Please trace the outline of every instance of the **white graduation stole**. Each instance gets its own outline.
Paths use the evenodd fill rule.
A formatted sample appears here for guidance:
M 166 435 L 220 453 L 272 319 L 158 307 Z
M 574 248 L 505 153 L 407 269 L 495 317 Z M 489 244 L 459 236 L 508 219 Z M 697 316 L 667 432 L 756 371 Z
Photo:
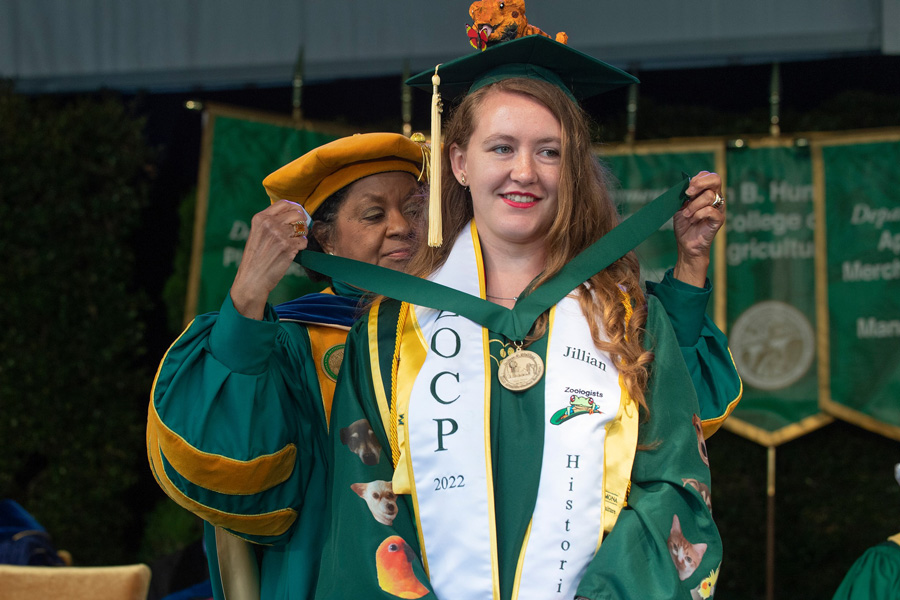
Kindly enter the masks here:
M 460 316 L 417 306 L 411 316 L 417 329 L 421 365 L 411 387 L 400 384 L 397 397 L 404 412 L 399 435 L 411 468 L 411 490 L 416 507 L 423 556 L 434 591 L 441 600 L 485 600 L 499 598 L 497 550 L 490 435 L 490 410 L 491 368 L 487 329 Z M 617 370 L 607 355 L 596 350 L 577 301 L 566 297 L 552 311 L 546 361 L 544 450 L 536 506 L 518 565 L 513 599 L 571 598 L 600 541 L 604 522 L 604 454 L 607 429 L 620 410 L 622 396 Z M 444 265 L 431 279 L 476 296 L 483 297 L 482 260 L 471 226 L 461 233 Z M 521 401 L 541 401 L 526 391 Z
M 596 349 L 577 300 L 567 297 L 557 304 L 552 320 L 546 360 L 545 405 L 545 433 L 541 475 L 536 505 L 520 562 L 513 597 L 520 599 L 573 598 L 577 587 L 601 540 L 604 507 L 604 454 L 607 428 L 618 413 L 622 397 L 617 370 L 609 357 Z

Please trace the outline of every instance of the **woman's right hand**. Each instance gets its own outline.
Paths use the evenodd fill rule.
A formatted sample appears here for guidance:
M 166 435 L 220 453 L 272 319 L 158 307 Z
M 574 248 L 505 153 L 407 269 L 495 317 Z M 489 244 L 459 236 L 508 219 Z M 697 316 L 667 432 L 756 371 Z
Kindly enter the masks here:
M 270 293 L 284 276 L 298 252 L 306 248 L 308 243 L 307 234 L 297 235 L 293 224 L 297 222 L 307 223 L 309 219 L 308 215 L 301 205 L 287 200 L 280 200 L 252 217 L 250 231 L 236 276 L 230 291 L 232 301 L 237 311 L 245 317 L 261 320 L 264 316 L 265 304 Z
M 684 193 L 692 199 L 673 216 L 673 223 L 678 251 L 678 256 L 674 271 L 675 278 L 698 287 L 705 287 L 713 240 L 725 221 L 725 200 L 719 195 L 722 191 L 722 180 L 718 174 L 705 171 L 701 171 L 690 180 L 690 184 Z M 722 202 L 716 205 L 717 199 Z

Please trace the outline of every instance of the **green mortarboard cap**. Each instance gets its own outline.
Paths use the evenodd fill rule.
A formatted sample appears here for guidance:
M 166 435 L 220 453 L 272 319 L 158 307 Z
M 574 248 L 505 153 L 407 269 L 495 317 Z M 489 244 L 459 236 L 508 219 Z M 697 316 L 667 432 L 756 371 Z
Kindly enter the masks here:
M 637 78 L 619 69 L 549 38 L 539 35 L 531 35 L 495 45 L 483 51 L 464 56 L 440 65 L 437 72 L 440 79 L 441 90 L 448 95 L 456 95 L 467 90 L 471 91 L 503 79 L 520 77 L 543 80 L 558 86 L 575 99 L 583 99 L 598 95 L 617 88 L 640 82 Z M 432 89 L 432 77 L 435 73 L 433 68 L 412 77 L 406 81 L 408 85 L 429 91 Z
M 452 95 L 473 91 L 489 84 L 509 78 L 525 78 L 542 80 L 557 86 L 575 101 L 592 97 L 617 88 L 640 82 L 637 78 L 619 69 L 547 37 L 532 35 L 490 46 L 486 50 L 461 57 L 409 78 L 406 82 L 410 86 L 432 91 L 431 146 L 438 149 L 442 148 L 441 129 L 441 94 Z M 441 196 L 440 188 L 441 174 L 441 151 L 431 154 L 428 220 L 428 245 L 433 247 L 442 245 Z

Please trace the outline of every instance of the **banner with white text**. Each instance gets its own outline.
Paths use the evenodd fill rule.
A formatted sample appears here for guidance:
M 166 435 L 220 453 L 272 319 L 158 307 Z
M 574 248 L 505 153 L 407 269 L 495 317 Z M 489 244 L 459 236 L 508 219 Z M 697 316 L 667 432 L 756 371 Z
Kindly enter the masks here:
M 728 191 L 727 246 L 727 319 L 729 343 L 734 360 L 744 384 L 743 396 L 738 408 L 725 425 L 730 430 L 764 445 L 773 446 L 798 437 L 832 421 L 819 410 L 816 367 L 814 237 L 813 185 L 809 147 L 770 141 L 729 149 L 727 156 Z
M 678 146 L 666 145 L 612 146 L 603 148 L 599 153 L 603 162 L 607 165 L 618 183 L 613 189 L 613 197 L 623 218 L 630 216 L 678 182 L 685 173 L 693 175 L 701 171 L 717 171 L 717 159 L 723 155 L 725 144 L 717 142 Z M 659 281 L 667 270 L 675 266 L 677 253 L 672 222 L 670 219 L 662 228 L 636 248 L 636 252 L 641 264 L 643 278 L 652 281 Z
M 870 136 L 822 141 L 815 145 L 817 186 L 821 188 L 817 216 L 824 222 L 819 234 L 820 261 L 817 266 L 821 285 L 818 290 L 822 313 L 820 345 L 828 347 L 827 361 L 822 369 L 820 398 L 823 409 L 840 418 L 893 438 L 900 439 L 900 133 L 878 137 Z
M 204 142 L 197 202 L 197 217 L 186 311 L 186 318 L 219 309 L 237 272 L 253 215 L 269 206 L 269 200 L 262 185 L 265 176 L 316 147 L 341 136 L 302 128 L 288 119 L 233 109 L 212 107 L 205 112 Z M 270 295 L 270 302 L 275 304 L 321 289 L 323 285 L 312 282 L 300 265 L 293 263 L 285 277 Z

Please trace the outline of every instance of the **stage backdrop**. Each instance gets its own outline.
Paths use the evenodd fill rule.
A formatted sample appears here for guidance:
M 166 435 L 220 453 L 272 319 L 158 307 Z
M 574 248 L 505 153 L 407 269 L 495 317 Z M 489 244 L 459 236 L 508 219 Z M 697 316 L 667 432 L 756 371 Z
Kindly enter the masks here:
M 314 148 L 351 132 L 342 132 L 332 126 L 295 122 L 287 118 L 216 105 L 208 105 L 204 110 L 204 127 L 191 267 L 185 316 L 188 320 L 199 314 L 219 309 L 235 276 L 249 231 L 252 216 L 269 205 L 269 200 L 262 185 L 265 176 Z M 283 280 L 270 295 L 270 301 L 274 304 L 320 289 L 321 285 L 311 282 L 302 268 L 294 262 Z
M 817 296 L 822 309 L 819 315 L 820 379 L 820 401 L 823 409 L 840 418 L 895 439 L 900 439 L 900 167 L 900 131 L 847 135 L 814 141 L 813 145 L 816 188 L 816 218 L 818 222 Z
M 725 178 L 729 217 L 726 229 L 716 239 L 711 272 L 715 293 L 710 312 L 729 338 L 734 360 L 744 381 L 743 400 L 724 427 L 762 445 L 774 447 L 823 425 L 837 417 L 900 440 L 900 169 L 900 130 L 882 130 L 850 135 L 816 133 L 797 138 L 745 140 L 738 144 L 722 139 L 604 146 L 597 151 L 619 181 L 613 197 L 627 217 L 679 180 L 683 172 L 715 170 Z M 206 108 L 193 252 L 185 318 L 219 308 L 236 273 L 252 217 L 269 202 L 260 182 L 267 174 L 320 144 L 352 132 L 214 105 Z M 654 280 L 675 263 L 676 251 L 671 221 L 637 249 L 646 277 Z M 296 264 L 269 299 L 276 303 L 319 289 Z
M 804 136 L 720 141 L 727 163 L 717 159 L 714 142 L 644 143 L 604 147 L 600 153 L 622 183 L 615 195 L 628 215 L 654 197 L 679 167 L 689 172 L 713 168 L 725 177 L 729 212 L 726 236 L 714 251 L 715 321 L 728 333 L 731 350 L 744 383 L 742 402 L 724 427 L 765 446 L 777 446 L 839 418 L 900 440 L 900 212 L 900 132 L 879 130 L 850 135 L 819 133 Z M 656 278 L 675 261 L 674 244 L 670 225 L 637 249 L 648 279 Z

